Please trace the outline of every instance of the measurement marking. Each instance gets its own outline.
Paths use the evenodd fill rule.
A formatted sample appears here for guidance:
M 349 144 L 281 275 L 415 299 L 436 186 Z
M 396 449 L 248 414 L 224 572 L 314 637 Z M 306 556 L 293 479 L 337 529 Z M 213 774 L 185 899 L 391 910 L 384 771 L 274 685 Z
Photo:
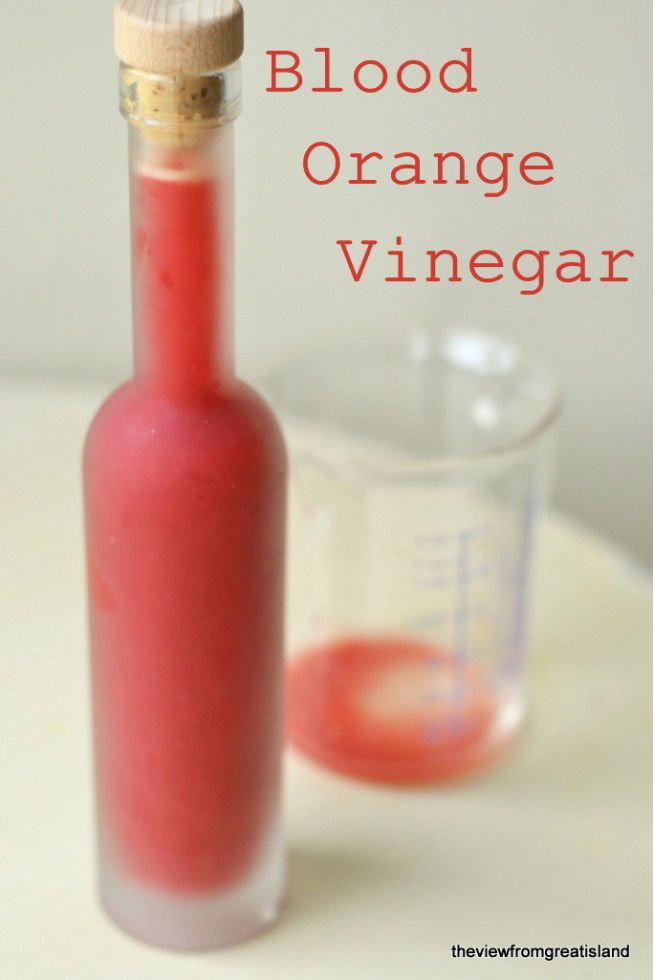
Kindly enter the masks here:
M 425 579 L 414 582 L 415 588 L 422 590 L 435 590 L 440 591 L 451 588 L 455 583 L 455 579 L 451 578 L 439 578 L 437 579 Z
M 451 543 L 455 540 L 455 536 L 449 533 L 444 534 L 430 535 L 421 535 L 416 538 L 416 543 L 418 547 L 435 545 L 440 546 Z
M 449 578 L 428 578 L 425 576 L 421 578 L 416 577 L 413 581 L 414 587 L 420 589 L 427 589 L 432 588 L 441 590 L 458 586 L 460 581 L 458 572 L 456 575 Z M 490 575 L 491 571 L 490 566 L 484 565 L 475 569 L 469 568 L 467 574 L 466 582 L 479 581 L 485 579 Z
M 451 532 L 418 536 L 415 540 L 418 546 L 440 546 L 444 544 L 458 544 L 464 536 L 469 540 L 484 537 L 492 533 L 495 526 L 491 523 L 485 523 L 455 532 Z
M 517 673 L 521 668 L 525 652 L 527 618 L 529 575 L 532 559 L 534 523 L 538 507 L 537 485 L 532 477 L 533 481 L 530 490 L 526 492 L 526 498 L 522 516 L 521 539 L 521 547 L 513 573 L 515 589 L 515 615 L 512 633 L 512 651 L 507 664 L 508 674 Z
M 428 667 L 439 672 L 430 674 L 435 686 L 425 691 L 425 703 L 435 711 L 438 706 L 451 709 L 429 716 L 424 724 L 423 733 L 426 741 L 435 742 L 447 732 L 459 736 L 465 731 L 465 709 L 469 696 L 467 677 L 470 660 L 475 654 L 470 645 L 471 638 L 470 625 L 486 619 L 490 614 L 487 603 L 476 591 L 476 584 L 491 579 L 495 571 L 492 564 L 491 541 L 482 540 L 496 533 L 496 523 L 485 522 L 456 532 L 421 535 L 414 539 L 410 578 L 413 588 L 422 592 L 431 591 L 440 595 L 450 593 L 454 607 L 453 612 L 425 614 L 404 620 L 409 628 L 428 632 L 451 623 L 453 635 L 450 642 L 451 660 L 444 662 L 434 657 Z
M 470 567 L 471 563 L 470 548 L 473 535 L 469 532 L 461 532 L 459 539 L 458 562 L 457 601 L 455 620 L 455 628 L 453 657 L 456 670 L 453 685 L 452 697 L 454 705 L 451 718 L 451 729 L 453 734 L 458 734 L 462 731 L 463 721 L 462 717 L 465 694 L 463 675 L 469 655 L 468 642 L 469 607 L 468 594 L 468 587 L 470 580 Z

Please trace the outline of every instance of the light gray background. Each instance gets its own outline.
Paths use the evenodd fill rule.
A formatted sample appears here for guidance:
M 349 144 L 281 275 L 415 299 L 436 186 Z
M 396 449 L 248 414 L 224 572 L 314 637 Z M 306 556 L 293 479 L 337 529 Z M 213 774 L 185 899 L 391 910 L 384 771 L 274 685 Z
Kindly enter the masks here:
M 599 0 L 443 0 L 437 4 L 426 0 L 332 0 L 327 4 L 248 2 L 245 108 L 238 126 L 238 351 L 242 371 L 250 376 L 287 352 L 337 329 L 358 330 L 371 323 L 455 322 L 484 326 L 513 337 L 554 366 L 567 392 L 557 494 L 559 504 L 622 542 L 649 562 L 653 557 L 651 506 L 653 424 L 651 296 L 651 8 L 649 0 L 613 4 Z M 125 126 L 117 111 L 117 68 L 112 49 L 109 0 L 85 3 L 26 1 L 0 8 L 2 107 L 0 290 L 1 372 L 13 376 L 119 380 L 130 364 L 129 275 Z M 377 238 L 389 246 L 398 232 L 415 255 L 431 247 L 452 247 L 467 255 L 481 247 L 512 253 L 520 248 L 581 248 L 594 258 L 602 249 L 628 247 L 637 252 L 629 285 L 548 286 L 537 297 L 520 297 L 517 283 L 385 285 L 380 272 L 354 286 L 334 243 L 337 238 Z M 343 151 L 431 152 L 455 149 L 472 158 L 485 151 L 548 151 L 556 163 L 556 180 L 546 188 L 513 187 L 501 200 L 485 200 L 480 187 L 312 187 L 301 175 L 301 154 L 314 139 L 329 139 Z M 357 94 L 347 80 L 356 61 L 376 57 L 393 66 L 412 56 L 438 66 L 463 46 L 474 47 L 476 96 L 451 96 L 432 90 L 411 98 L 391 90 L 376 96 Z M 342 96 L 268 96 L 266 48 L 294 48 L 308 58 L 308 82 L 317 84 L 311 52 L 315 46 L 332 46 L 336 82 L 348 87 Z

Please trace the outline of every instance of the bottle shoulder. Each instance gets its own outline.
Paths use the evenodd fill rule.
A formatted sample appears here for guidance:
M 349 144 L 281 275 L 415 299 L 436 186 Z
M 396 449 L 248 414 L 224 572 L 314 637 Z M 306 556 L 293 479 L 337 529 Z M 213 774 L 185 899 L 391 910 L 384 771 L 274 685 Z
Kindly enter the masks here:
M 211 465 L 220 462 L 234 465 L 268 461 L 276 466 L 285 468 L 285 449 L 281 430 L 274 414 L 260 395 L 246 383 L 237 381 L 226 391 L 207 399 L 181 402 L 162 397 L 130 381 L 113 391 L 99 408 L 89 428 L 84 449 L 85 467 L 115 458 L 121 466 L 142 465 L 145 459 L 165 466 L 168 460 L 195 466 L 199 461 Z

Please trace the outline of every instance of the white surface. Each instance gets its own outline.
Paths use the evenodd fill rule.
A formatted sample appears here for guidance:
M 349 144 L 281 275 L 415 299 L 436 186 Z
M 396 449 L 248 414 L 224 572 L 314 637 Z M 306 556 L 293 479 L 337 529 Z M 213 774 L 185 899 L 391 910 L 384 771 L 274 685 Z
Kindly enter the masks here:
M 245 0 L 244 112 L 237 124 L 238 355 L 246 371 L 339 327 L 347 334 L 388 322 L 460 322 L 507 333 L 550 361 L 568 393 L 557 501 L 653 561 L 653 523 L 650 514 L 653 454 L 641 452 L 653 439 L 650 369 L 653 358 L 651 250 L 653 246 L 653 196 L 650 191 L 653 4 L 646 0 L 611 3 L 594 0 L 403 0 L 330 0 L 328 4 Z M 111 0 L 39 2 L 0 4 L 0 71 L 6 148 L 0 158 L 2 320 L 0 366 L 6 372 L 118 379 L 125 373 L 130 355 L 126 127 L 118 113 L 117 64 L 112 48 Z M 585 248 L 595 277 L 601 250 L 627 248 L 636 252 L 630 284 L 548 285 L 537 297 L 521 297 L 514 283 L 388 285 L 375 256 L 359 285 L 349 279 L 336 239 L 377 239 L 388 247 L 401 233 L 412 263 L 429 248 L 452 247 L 468 255 L 476 248 L 495 248 L 508 255 L 520 248 Z M 502 199 L 488 200 L 473 179 L 469 186 L 313 186 L 302 177 L 301 160 L 308 145 L 321 138 L 334 142 L 347 161 L 350 152 L 414 150 L 426 160 L 435 151 L 457 150 L 474 160 L 485 151 L 551 153 L 557 176 L 547 187 L 512 187 Z M 476 95 L 458 97 L 435 90 L 404 97 L 393 87 L 375 96 L 354 92 L 350 84 L 353 66 L 364 58 L 379 58 L 394 68 L 407 58 L 421 58 L 436 68 L 470 44 L 474 48 Z M 303 55 L 308 85 L 317 84 L 313 48 L 332 46 L 334 81 L 347 89 L 340 95 L 268 95 L 267 48 L 294 48 Z
M 0 975 L 15 980 L 194 980 L 198 978 L 289 980 L 376 980 L 495 977 L 646 978 L 653 974 L 650 934 L 653 872 L 650 841 L 652 741 L 650 735 L 653 590 L 613 549 L 563 519 L 550 520 L 542 537 L 531 663 L 532 714 L 521 744 L 499 768 L 477 780 L 428 791 L 389 791 L 336 778 L 291 757 L 288 768 L 287 816 L 291 894 L 279 925 L 248 944 L 215 954 L 169 954 L 150 949 L 122 935 L 99 911 L 93 892 L 89 736 L 78 464 L 82 435 L 101 394 L 97 388 L 6 387 L 0 405 L 3 429 L 2 657 L 0 663 L 0 722 L 2 726 Z M 487 944 L 576 945 L 582 943 L 631 946 L 629 961 L 454 961 L 450 946 Z

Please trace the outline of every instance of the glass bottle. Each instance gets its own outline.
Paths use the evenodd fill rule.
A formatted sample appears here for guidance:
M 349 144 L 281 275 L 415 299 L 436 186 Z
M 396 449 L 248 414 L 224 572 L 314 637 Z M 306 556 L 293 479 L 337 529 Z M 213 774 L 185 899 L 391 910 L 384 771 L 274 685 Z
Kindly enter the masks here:
M 275 919 L 283 890 L 284 868 L 279 816 L 282 733 L 282 628 L 286 460 L 277 420 L 257 394 L 234 375 L 232 348 L 233 294 L 233 121 L 239 110 L 240 79 L 238 62 L 218 71 L 165 75 L 121 65 L 121 108 L 129 123 L 135 375 L 108 398 L 93 421 L 85 445 L 84 470 L 97 812 L 101 899 L 110 916 L 127 931 L 154 944 L 183 949 L 211 948 L 239 941 Z

